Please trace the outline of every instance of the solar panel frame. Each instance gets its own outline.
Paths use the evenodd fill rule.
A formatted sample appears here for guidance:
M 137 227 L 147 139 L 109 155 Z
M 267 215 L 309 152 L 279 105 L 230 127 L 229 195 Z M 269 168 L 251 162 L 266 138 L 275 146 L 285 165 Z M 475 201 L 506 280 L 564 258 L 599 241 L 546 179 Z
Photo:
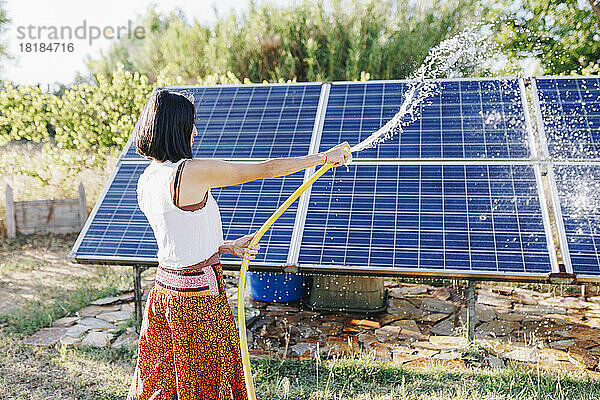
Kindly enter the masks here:
M 567 166 L 579 166 L 600 168 L 600 162 L 586 161 L 588 162 L 555 162 L 548 165 L 548 174 L 550 182 L 550 187 L 554 205 L 554 212 L 559 233 L 560 244 L 562 251 L 565 268 L 567 273 L 574 274 L 578 282 L 587 282 L 596 283 L 600 282 L 600 269 L 597 274 L 583 273 L 576 272 L 573 264 L 566 226 L 565 225 L 565 214 L 558 190 L 558 186 L 556 174 L 554 167 Z M 600 254 L 596 253 L 596 257 L 600 260 Z
M 516 281 L 524 281 L 539 282 L 548 280 L 548 273 L 544 272 L 538 273 L 516 272 L 512 273 L 504 271 L 496 272 L 481 270 L 451 270 L 420 268 L 403 268 L 393 267 L 322 264 L 301 263 L 296 259 L 294 264 L 301 273 L 325 274 L 332 273 L 346 275 L 379 276 L 429 276 L 487 280 Z M 540 168 L 538 164 L 523 160 L 518 162 L 500 161 L 453 160 L 446 162 L 434 162 L 430 160 L 421 160 L 416 162 L 411 160 L 400 160 L 381 163 L 373 161 L 360 160 L 352 163 L 356 165 L 370 165 L 374 166 L 387 165 L 433 165 L 437 166 L 456 165 L 474 165 L 481 166 L 504 165 L 513 166 L 518 165 L 529 166 L 533 169 L 535 177 L 537 196 L 539 203 L 550 264 L 549 273 L 555 273 L 559 271 L 558 263 L 554 249 L 554 239 L 552 235 L 545 193 L 542 188 L 542 181 Z M 301 242 L 297 245 L 300 247 Z
M 532 100 L 534 107 L 537 125 L 541 142 L 542 158 L 553 161 L 566 162 L 573 162 L 600 161 L 600 154 L 594 157 L 554 157 L 550 151 L 550 143 L 544 123 L 544 118 L 541 106 L 540 90 L 538 86 L 538 81 L 545 80 L 555 80 L 590 79 L 598 79 L 600 82 L 600 75 L 589 75 L 580 77 L 567 75 L 565 76 L 551 76 L 535 77 L 531 78 L 532 92 L 533 95 Z M 600 148 L 600 142 L 596 144 Z M 561 103 L 561 114 L 562 112 L 562 101 Z

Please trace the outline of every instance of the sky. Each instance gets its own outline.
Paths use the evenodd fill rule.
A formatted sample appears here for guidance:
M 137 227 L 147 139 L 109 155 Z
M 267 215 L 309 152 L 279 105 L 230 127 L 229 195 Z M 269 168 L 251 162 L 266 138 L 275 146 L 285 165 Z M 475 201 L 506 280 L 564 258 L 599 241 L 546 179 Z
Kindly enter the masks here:
M 222 15 L 232 11 L 241 12 L 248 8 L 249 0 L 188 0 L 154 1 L 132 0 L 103 0 L 99 1 L 79 0 L 3 0 L 4 6 L 11 21 L 7 31 L 1 37 L 3 42 L 7 42 L 9 54 L 14 58 L 8 61 L 3 60 L 0 69 L 0 78 L 27 85 L 41 84 L 44 89 L 57 82 L 67 84 L 72 82 L 77 72 L 86 73 L 85 60 L 87 56 L 98 57 L 101 50 L 106 50 L 115 39 L 100 38 L 89 42 L 92 26 L 100 30 L 108 29 L 108 36 L 115 36 L 119 26 L 123 27 L 120 34 L 126 34 L 128 21 L 133 21 L 153 3 L 159 11 L 166 12 L 179 8 L 184 11 L 188 19 L 210 24 L 216 20 L 215 9 Z M 61 27 L 65 37 L 70 29 L 73 36 L 83 37 L 85 32 L 85 39 L 71 38 L 49 40 L 52 27 L 56 27 L 59 36 Z M 60 43 L 57 51 L 35 51 L 34 43 Z M 270 0 L 271 4 L 292 4 L 292 0 Z M 73 42 L 73 52 L 66 46 Z M 135 33 L 135 24 L 132 24 L 131 34 Z M 37 40 L 39 32 L 45 40 Z M 27 52 L 28 46 L 31 51 Z

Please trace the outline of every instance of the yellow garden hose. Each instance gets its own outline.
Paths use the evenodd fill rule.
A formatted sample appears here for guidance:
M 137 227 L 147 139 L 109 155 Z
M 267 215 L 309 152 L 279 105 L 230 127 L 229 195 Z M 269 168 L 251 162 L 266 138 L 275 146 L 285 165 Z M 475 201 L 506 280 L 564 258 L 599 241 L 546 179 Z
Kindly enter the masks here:
M 256 400 L 256 396 L 253 381 L 250 364 L 247 341 L 246 331 L 244 302 L 245 294 L 245 283 L 249 260 L 244 258 L 241 265 L 238 288 L 238 299 L 237 306 L 239 333 L 243 367 L 248 399 L 251 400 Z M 321 176 L 327 171 L 333 167 L 335 163 L 327 163 L 318 170 L 305 182 L 283 203 L 279 207 L 261 227 L 256 233 L 252 239 L 249 245 L 256 245 L 264 234 L 271 226 L 296 199 Z

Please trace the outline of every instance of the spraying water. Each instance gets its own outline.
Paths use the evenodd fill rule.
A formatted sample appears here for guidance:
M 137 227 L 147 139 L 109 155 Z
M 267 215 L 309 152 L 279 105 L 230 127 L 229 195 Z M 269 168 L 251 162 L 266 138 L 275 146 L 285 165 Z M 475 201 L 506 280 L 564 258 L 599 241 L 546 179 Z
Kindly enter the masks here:
M 410 78 L 401 107 L 391 120 L 358 144 L 351 148 L 351 152 L 357 152 L 373 147 L 391 138 L 403 130 L 403 128 L 412 123 L 420 116 L 422 106 L 439 91 L 440 82 L 430 80 L 458 76 L 461 69 L 470 69 L 482 66 L 491 59 L 490 54 L 492 50 L 491 41 L 480 25 L 465 29 L 452 37 L 443 41 L 430 50 L 424 62 Z

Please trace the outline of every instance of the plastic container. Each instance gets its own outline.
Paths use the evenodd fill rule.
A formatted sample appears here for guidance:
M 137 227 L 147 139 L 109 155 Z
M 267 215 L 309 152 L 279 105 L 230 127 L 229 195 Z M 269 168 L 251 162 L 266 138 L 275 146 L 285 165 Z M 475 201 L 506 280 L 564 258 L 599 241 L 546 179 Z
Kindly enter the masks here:
M 246 285 L 248 289 L 249 296 L 256 300 L 275 302 L 286 302 L 299 300 L 302 296 L 303 292 L 303 284 L 304 278 L 301 274 L 287 273 L 253 272 L 247 272 Z
M 384 311 L 387 306 L 387 291 L 384 286 L 384 278 L 374 277 L 342 276 L 334 275 L 313 275 L 307 302 L 308 307 L 314 310 L 343 311 L 350 312 L 367 312 L 372 313 Z

